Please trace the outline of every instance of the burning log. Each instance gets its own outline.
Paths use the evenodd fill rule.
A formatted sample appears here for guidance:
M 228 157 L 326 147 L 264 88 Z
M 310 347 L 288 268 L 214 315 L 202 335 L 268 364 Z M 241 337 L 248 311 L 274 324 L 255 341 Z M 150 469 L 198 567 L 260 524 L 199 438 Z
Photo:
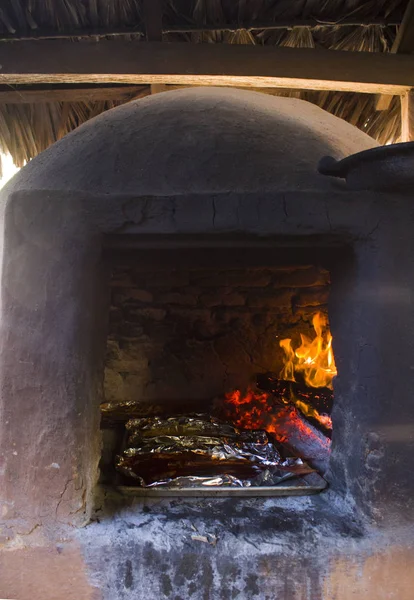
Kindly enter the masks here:
M 332 423 L 330 415 L 332 410 L 333 400 L 333 391 L 326 387 L 315 388 L 307 386 L 305 383 L 280 379 L 273 373 L 257 374 L 257 387 L 261 390 L 268 392 L 280 399 L 293 404 L 303 415 L 310 422 L 325 435 L 330 438 L 331 437 Z
M 257 374 L 257 385 L 259 389 L 270 392 L 277 396 L 289 397 L 290 393 L 293 393 L 295 397 L 309 403 L 322 414 L 331 414 L 333 403 L 333 392 L 330 388 L 324 387 L 316 388 L 307 386 L 305 383 L 280 379 L 273 373 Z
M 259 392 L 250 389 L 243 395 L 238 389 L 226 395 L 221 410 L 223 417 L 231 421 L 238 427 L 254 429 L 263 429 L 272 435 L 276 441 L 283 445 L 290 453 L 300 457 L 323 473 L 326 470 L 330 453 L 330 439 L 317 429 L 303 417 L 297 408 L 291 404 L 283 404 L 280 397 L 264 392 Z

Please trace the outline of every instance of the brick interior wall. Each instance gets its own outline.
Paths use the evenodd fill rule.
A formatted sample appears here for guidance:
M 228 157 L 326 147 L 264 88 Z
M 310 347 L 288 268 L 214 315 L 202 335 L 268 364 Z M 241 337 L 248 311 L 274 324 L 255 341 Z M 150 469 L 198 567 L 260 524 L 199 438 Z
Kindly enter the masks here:
M 314 266 L 281 268 L 154 270 L 120 266 L 113 269 L 111 279 L 111 303 L 105 375 L 105 401 L 141 400 L 162 402 L 166 401 L 193 400 L 197 402 L 214 397 L 235 387 L 245 387 L 257 372 L 281 371 L 283 354 L 278 341 L 286 336 L 298 339 L 300 331 L 311 335 L 311 317 L 317 310 L 326 312 L 329 287 L 329 272 Z

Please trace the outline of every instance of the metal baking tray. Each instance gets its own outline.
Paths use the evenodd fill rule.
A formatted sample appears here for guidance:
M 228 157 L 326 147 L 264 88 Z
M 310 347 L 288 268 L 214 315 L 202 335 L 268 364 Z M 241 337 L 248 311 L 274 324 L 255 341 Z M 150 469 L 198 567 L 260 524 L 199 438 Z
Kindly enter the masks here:
M 289 480 L 283 484 L 276 486 L 236 487 L 225 487 L 217 486 L 182 488 L 178 489 L 163 487 L 146 488 L 134 486 L 116 486 L 115 489 L 124 496 L 149 497 L 265 497 L 296 496 L 311 495 L 319 493 L 327 488 L 327 483 L 323 477 L 316 473 L 312 473 L 303 477 Z

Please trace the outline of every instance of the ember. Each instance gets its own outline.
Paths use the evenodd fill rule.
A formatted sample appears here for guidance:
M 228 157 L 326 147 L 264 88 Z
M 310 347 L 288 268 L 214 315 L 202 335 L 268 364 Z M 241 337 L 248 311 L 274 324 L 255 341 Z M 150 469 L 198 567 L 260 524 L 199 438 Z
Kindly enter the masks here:
M 330 439 L 303 418 L 299 410 L 282 397 L 278 397 L 273 395 L 248 389 L 243 395 L 239 389 L 225 395 L 224 415 L 237 426 L 246 429 L 263 429 L 272 435 L 280 443 L 284 445 L 314 466 L 321 470 L 325 469 L 330 450 Z

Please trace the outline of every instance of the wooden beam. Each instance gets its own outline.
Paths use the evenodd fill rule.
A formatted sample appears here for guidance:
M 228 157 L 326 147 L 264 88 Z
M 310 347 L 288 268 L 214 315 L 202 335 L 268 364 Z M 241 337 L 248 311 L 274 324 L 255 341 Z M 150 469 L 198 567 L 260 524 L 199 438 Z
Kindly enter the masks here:
M 148 42 L 161 42 L 163 37 L 162 28 L 162 8 L 160 0 L 143 0 L 144 23 L 145 23 L 146 38 Z M 166 91 L 166 86 L 163 84 L 153 84 L 150 85 L 150 93 L 154 94 Z
M 403 94 L 414 85 L 414 56 L 382 53 L 347 52 L 312 49 L 246 45 L 170 43 L 124 41 L 74 42 L 48 41 L 0 43 L 0 84 L 57 84 L 98 83 L 209 85 L 351 91 L 374 93 Z
M 28 90 L 23 89 L 17 90 L 10 89 L 5 91 L 0 91 L 0 104 L 14 104 L 62 102 L 88 102 L 126 100 L 129 98 L 138 98 L 149 94 L 149 88 L 146 86 L 135 86 L 126 86 L 95 88 L 84 88 Z
M 162 8 L 160 0 L 143 0 L 143 8 L 144 18 L 146 37 L 147 41 L 156 42 L 162 42 Z
M 295 19 L 272 21 L 255 21 L 243 23 L 218 23 L 202 25 L 193 25 L 186 22 L 163 26 L 163 33 L 224 32 L 235 32 L 243 30 L 252 31 L 269 30 L 267 31 L 290 29 L 301 27 L 311 29 L 323 27 L 327 28 L 356 27 L 366 27 L 375 26 L 384 28 L 389 27 L 395 27 L 401 25 L 401 19 L 399 15 L 395 16 L 390 15 L 386 18 L 357 19 L 353 18 L 345 18 L 338 21 L 324 21 L 313 18 L 303 19 Z M 73 29 L 69 33 L 50 28 L 39 27 L 29 32 L 21 33 L 4 31 L 0 33 L 0 41 L 39 40 L 89 38 L 94 39 L 98 38 L 134 36 L 145 36 L 145 30 L 143 24 L 139 23 L 133 27 L 116 27 L 89 28 L 85 27 Z
M 396 53 L 410 53 L 414 51 L 414 0 L 409 0 L 403 19 L 392 47 L 391 52 Z
M 411 91 L 401 97 L 401 142 L 414 142 L 414 91 Z
M 150 87 L 150 92 L 153 96 L 153 94 L 161 93 L 167 91 L 168 91 L 168 86 L 164 84 L 151 84 Z
M 398 30 L 398 32 L 391 49 L 391 53 L 398 54 L 410 53 L 414 51 L 414 0 L 409 0 L 402 22 Z M 393 96 L 391 95 L 382 95 L 378 97 L 376 105 L 376 110 L 388 110 L 390 106 Z

